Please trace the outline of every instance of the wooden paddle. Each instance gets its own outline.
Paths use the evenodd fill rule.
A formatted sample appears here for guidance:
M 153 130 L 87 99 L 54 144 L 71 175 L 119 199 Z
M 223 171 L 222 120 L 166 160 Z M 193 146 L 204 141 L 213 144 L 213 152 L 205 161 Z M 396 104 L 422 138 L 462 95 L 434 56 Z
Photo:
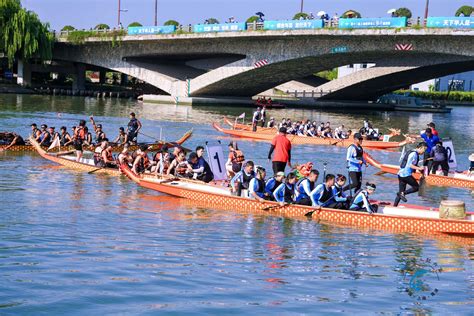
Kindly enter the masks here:
M 267 211 L 281 208 L 285 207 L 289 205 L 290 204 L 286 203 L 283 205 L 279 205 L 281 204 L 276 205 L 272 205 L 261 209 L 264 211 Z
M 64 152 L 52 153 L 47 153 L 48 155 L 53 156 L 61 156 L 71 154 L 76 152 L 75 150 L 72 150 Z
M 315 209 L 306 213 L 305 216 L 310 217 L 312 216 L 315 211 L 319 211 L 323 208 L 320 207 L 319 208 L 315 208 Z

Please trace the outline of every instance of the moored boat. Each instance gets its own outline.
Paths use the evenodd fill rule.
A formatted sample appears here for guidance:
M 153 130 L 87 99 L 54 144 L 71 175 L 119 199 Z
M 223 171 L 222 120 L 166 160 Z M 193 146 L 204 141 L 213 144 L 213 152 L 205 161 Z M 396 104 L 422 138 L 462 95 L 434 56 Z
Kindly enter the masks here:
M 288 134 L 287 136 L 291 143 L 297 145 L 327 145 L 347 147 L 353 143 L 353 139 L 339 139 L 329 138 L 311 137 Z M 270 132 L 253 132 L 249 130 L 225 129 L 215 122 L 211 125 L 217 130 L 227 135 L 260 141 L 266 141 L 271 142 L 276 133 L 275 129 Z M 408 139 L 400 142 L 382 141 L 363 141 L 363 148 L 377 149 L 381 150 L 399 148 L 409 143 Z
M 424 177 L 427 184 L 442 186 L 469 188 L 474 189 L 474 175 L 470 175 L 466 173 L 458 172 L 451 172 L 446 176 L 442 175 L 430 174 Z M 396 175 L 400 169 L 399 165 L 383 164 L 374 159 L 371 155 L 365 152 L 364 155 L 367 163 L 381 170 L 379 173 L 387 173 Z M 419 180 L 423 177 L 422 173 L 413 173 L 413 177 L 417 180 Z
M 7 151 L 18 152 L 33 152 L 37 150 L 30 141 L 30 144 L 22 145 L 15 145 L 7 149 Z M 142 145 L 149 145 L 151 151 L 155 151 L 161 148 L 167 142 L 160 141 L 152 143 L 140 143 L 137 145 L 130 145 L 129 150 L 133 151 L 137 149 Z M 178 141 L 172 142 L 167 143 L 169 148 L 178 145 L 180 145 L 190 138 L 192 135 L 192 129 L 183 135 Z M 123 150 L 123 145 L 113 145 L 111 149 L 115 152 L 119 152 Z M 65 151 L 74 150 L 73 146 L 62 147 L 60 151 Z M 85 146 L 84 150 L 94 151 L 93 150 L 95 146 Z M 56 152 L 60 150 L 57 148 L 53 148 L 50 152 Z M 46 151 L 48 150 L 48 146 L 41 146 L 42 149 Z M 6 145 L 0 145 L 0 150 L 8 146 Z
M 225 208 L 230 210 L 235 209 L 260 214 L 267 214 L 292 218 L 311 218 L 324 222 L 383 230 L 402 232 L 410 232 L 426 234 L 440 234 L 438 233 L 474 236 L 474 217 L 473 213 L 468 213 L 464 219 L 441 219 L 438 210 L 425 207 L 406 205 L 394 207 L 389 203 L 379 203 L 379 212 L 374 214 L 325 208 L 318 210 L 312 207 L 293 204 L 282 206 L 275 202 L 268 202 L 262 203 L 255 200 L 231 195 L 228 189 L 217 184 L 211 185 L 195 181 L 164 176 L 138 175 L 132 172 L 127 165 L 120 166 L 124 174 L 140 186 L 163 193 L 208 204 L 211 207 Z

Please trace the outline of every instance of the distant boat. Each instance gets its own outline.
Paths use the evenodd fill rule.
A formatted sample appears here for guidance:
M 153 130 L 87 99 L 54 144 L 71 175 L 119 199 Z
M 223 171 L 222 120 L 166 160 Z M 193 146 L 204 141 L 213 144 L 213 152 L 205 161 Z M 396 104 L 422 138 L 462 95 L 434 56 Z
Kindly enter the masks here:
M 392 105 L 394 110 L 403 111 L 420 112 L 443 113 L 450 113 L 452 110 L 452 108 L 448 108 L 443 101 L 425 103 L 421 98 L 410 96 L 406 94 L 402 95 L 394 94 L 388 94 L 379 98 L 376 103 L 381 104 L 385 104 Z

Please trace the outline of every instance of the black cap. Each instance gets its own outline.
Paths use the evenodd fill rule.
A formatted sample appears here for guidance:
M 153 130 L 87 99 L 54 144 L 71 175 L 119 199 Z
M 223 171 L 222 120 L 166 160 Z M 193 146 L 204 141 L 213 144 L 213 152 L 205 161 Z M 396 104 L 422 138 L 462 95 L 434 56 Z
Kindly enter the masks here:
M 96 127 L 98 128 L 102 128 L 102 125 L 101 124 L 97 124 Z
M 435 128 L 435 123 L 431 122 L 427 124 L 427 126 Z
M 37 124 L 36 123 L 32 123 L 31 126 L 33 127 L 37 127 Z
M 67 127 L 66 126 L 62 126 L 61 129 L 63 130 L 67 130 Z
M 135 116 L 135 114 L 136 113 L 132 112 L 131 111 L 130 116 Z
M 41 127 L 42 128 L 47 128 L 47 125 L 46 124 L 42 124 Z
M 361 134 L 359 133 L 355 133 L 354 135 L 354 139 L 357 139 L 362 140 L 363 138 Z
M 121 131 L 124 131 L 124 127 L 119 127 L 120 132 Z
M 287 128 L 285 127 L 280 127 L 279 132 L 282 133 L 286 134 L 287 132 Z

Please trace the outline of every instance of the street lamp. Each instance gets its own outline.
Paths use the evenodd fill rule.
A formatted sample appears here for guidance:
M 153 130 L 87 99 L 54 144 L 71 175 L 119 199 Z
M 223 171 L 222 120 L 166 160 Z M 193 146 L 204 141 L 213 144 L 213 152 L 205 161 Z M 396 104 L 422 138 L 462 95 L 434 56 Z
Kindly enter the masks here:
M 425 9 L 424 23 L 426 26 L 427 17 L 428 19 L 429 5 L 429 0 L 426 0 Z
M 121 12 L 127 12 L 129 11 L 125 9 L 121 9 L 121 0 L 118 0 L 118 25 L 120 28 L 121 24 Z
M 158 8 L 157 4 L 158 0 L 155 0 L 155 14 L 154 21 L 154 25 L 157 26 L 157 18 Z
M 304 1 L 305 0 L 301 0 L 300 9 L 300 13 L 303 13 Z

